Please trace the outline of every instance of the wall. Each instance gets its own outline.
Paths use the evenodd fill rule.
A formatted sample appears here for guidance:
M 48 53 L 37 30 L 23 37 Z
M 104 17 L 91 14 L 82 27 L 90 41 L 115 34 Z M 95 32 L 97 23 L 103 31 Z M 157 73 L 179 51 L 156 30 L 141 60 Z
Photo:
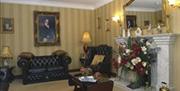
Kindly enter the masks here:
M 55 7 L 41 6 L 29 5 L 11 4 L 1 3 L 0 6 L 0 17 L 9 17 L 14 18 L 14 27 L 15 32 L 12 34 L 0 34 L 0 52 L 2 48 L 2 46 L 9 45 L 12 50 L 14 56 L 14 60 L 13 65 L 16 65 L 17 61 L 17 57 L 21 52 L 25 52 L 25 51 L 34 53 L 36 55 L 48 55 L 52 53 L 54 51 L 60 49 L 67 51 L 72 58 L 72 62 L 70 66 L 70 69 L 75 69 L 80 67 L 79 58 L 80 53 L 82 53 L 82 43 L 80 42 L 82 34 L 84 31 L 88 31 L 91 33 L 92 37 L 92 42 L 91 46 L 95 44 L 95 35 L 94 37 L 95 32 L 94 15 L 95 17 L 94 11 L 90 10 L 73 9 L 69 8 L 61 8 Z M 33 11 L 41 11 L 60 12 L 60 28 L 61 28 L 60 32 L 61 42 L 61 46 L 55 46 L 39 47 L 35 47 L 34 44 L 33 20 L 33 19 Z M 16 68 L 14 73 L 19 74 L 19 70 L 16 66 Z
M 169 20 L 170 24 L 170 27 L 173 33 L 178 34 L 178 36 L 175 43 L 174 51 L 174 55 L 173 68 L 173 81 L 175 86 L 173 86 L 177 89 L 174 91 L 180 91 L 180 65 L 179 67 L 180 61 L 180 55 L 179 57 L 180 53 L 180 8 L 170 8 L 170 22 Z
M 113 1 L 101 7 L 96 9 L 95 11 L 96 17 L 95 15 L 96 21 L 96 45 L 103 44 L 107 44 L 113 46 L 115 48 L 117 46 L 114 40 L 115 40 L 115 37 L 119 36 L 121 32 L 120 31 L 120 27 L 118 23 L 112 21 L 111 18 L 111 17 L 116 15 L 120 16 L 121 20 L 122 23 L 124 19 L 123 18 L 123 1 L 121 0 L 113 0 Z M 100 17 L 100 21 L 99 26 L 100 24 L 100 28 L 99 30 L 97 24 L 98 26 L 97 18 Z M 111 29 L 109 30 L 111 31 L 106 31 L 107 28 Z M 110 21 L 105 21 L 108 19 Z

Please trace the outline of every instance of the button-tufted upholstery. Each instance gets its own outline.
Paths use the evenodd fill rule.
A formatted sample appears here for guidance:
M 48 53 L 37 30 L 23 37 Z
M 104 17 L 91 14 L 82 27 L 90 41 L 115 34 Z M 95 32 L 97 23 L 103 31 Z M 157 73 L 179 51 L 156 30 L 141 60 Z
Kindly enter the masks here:
M 39 82 L 54 80 L 67 79 L 69 75 L 68 74 L 68 64 L 72 63 L 71 62 L 71 58 L 69 56 L 65 55 L 49 55 L 47 56 L 32 56 L 31 58 L 22 56 L 24 57 L 19 56 L 18 59 L 18 66 L 22 69 L 23 73 L 23 84 L 25 84 Z
M 10 76 L 10 72 L 9 72 L 11 69 L 7 67 L 0 67 L 0 91 L 8 91 L 9 85 L 9 84 L 11 81 Z
M 112 52 L 112 47 L 111 47 L 107 45 L 100 45 L 96 47 L 88 47 L 87 55 L 85 61 L 85 65 L 86 67 L 90 67 L 92 68 L 94 72 L 99 71 L 99 72 L 107 74 L 109 77 L 111 74 L 111 66 Z M 105 57 L 103 61 L 104 62 L 99 63 L 98 65 L 94 66 L 91 65 L 93 59 L 95 55 L 104 55 Z

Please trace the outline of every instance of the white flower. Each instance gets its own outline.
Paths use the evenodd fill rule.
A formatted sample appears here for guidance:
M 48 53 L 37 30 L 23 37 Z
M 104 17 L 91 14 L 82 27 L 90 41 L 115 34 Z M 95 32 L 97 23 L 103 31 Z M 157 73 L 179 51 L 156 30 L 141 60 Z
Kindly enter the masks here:
M 140 43 L 141 41 L 143 44 L 144 40 L 145 39 L 140 39 Z
M 142 64 L 145 68 L 147 64 L 146 62 L 142 62 Z
M 137 63 L 140 62 L 141 62 L 141 58 L 140 57 L 136 57 Z
M 142 47 L 141 48 L 143 52 L 144 52 L 148 49 L 144 46 Z
M 121 56 L 119 54 L 118 58 L 118 62 L 120 65 L 121 61 Z
M 127 46 L 124 44 L 121 46 L 124 48 Z
M 151 44 L 148 40 L 146 43 L 146 46 L 151 46 Z
M 125 50 L 128 55 L 131 51 L 130 49 L 129 49 L 127 49 Z
M 139 63 L 140 61 L 141 63 L 141 59 L 138 57 L 135 58 L 131 60 L 131 61 L 133 65 L 135 65 Z
M 137 62 L 135 58 L 131 60 L 132 64 L 135 65 L 136 65 L 136 61 Z
M 145 74 L 149 74 L 149 73 L 146 69 Z
M 133 70 L 134 68 L 134 66 L 131 66 L 130 69 Z
M 144 54 L 147 54 L 147 52 L 144 52 Z

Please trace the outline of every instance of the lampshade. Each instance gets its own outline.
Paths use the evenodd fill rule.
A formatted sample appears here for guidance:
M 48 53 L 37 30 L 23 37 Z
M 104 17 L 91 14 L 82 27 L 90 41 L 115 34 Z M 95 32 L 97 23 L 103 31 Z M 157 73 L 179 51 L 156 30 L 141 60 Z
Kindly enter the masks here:
M 173 6 L 177 7 L 175 6 L 180 7 L 180 0 L 168 0 L 169 4 L 169 5 Z
M 120 17 L 118 16 L 113 16 L 112 19 L 113 21 L 118 22 L 120 21 Z
M 3 58 L 12 58 L 12 56 L 13 56 L 11 51 L 9 47 L 7 46 L 5 46 L 5 48 L 4 46 L 0 56 Z
M 90 43 L 91 42 L 91 38 L 89 32 L 84 32 L 82 38 L 82 42 L 85 43 Z

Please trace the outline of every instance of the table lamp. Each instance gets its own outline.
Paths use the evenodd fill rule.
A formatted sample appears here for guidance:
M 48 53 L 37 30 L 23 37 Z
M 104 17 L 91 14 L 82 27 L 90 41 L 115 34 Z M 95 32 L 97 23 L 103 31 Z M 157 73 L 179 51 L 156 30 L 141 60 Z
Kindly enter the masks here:
M 83 43 L 83 48 L 85 55 L 87 52 L 87 47 L 88 45 L 91 41 L 90 33 L 88 32 L 84 32 L 82 38 L 82 40 L 81 40 Z
M 4 46 L 1 53 L 0 57 L 2 58 L 3 64 L 5 66 L 9 66 L 9 61 L 12 60 L 13 56 L 11 50 L 8 46 Z

